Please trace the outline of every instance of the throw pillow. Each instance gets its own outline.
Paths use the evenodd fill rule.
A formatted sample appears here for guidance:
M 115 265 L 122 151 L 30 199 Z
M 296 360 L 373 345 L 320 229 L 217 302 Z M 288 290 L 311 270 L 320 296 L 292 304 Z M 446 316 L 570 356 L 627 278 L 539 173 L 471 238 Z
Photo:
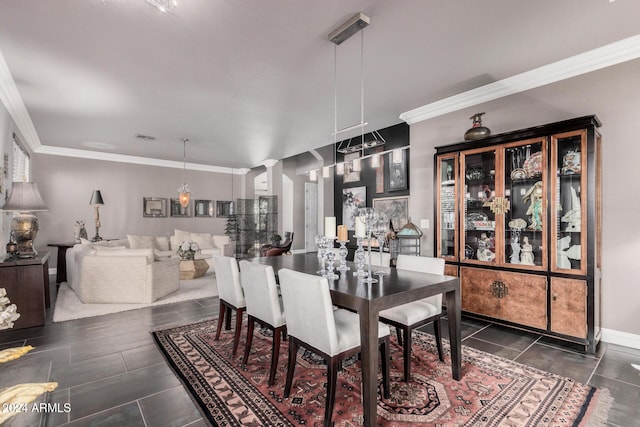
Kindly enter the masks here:
M 182 242 L 187 241 L 191 241 L 191 234 L 190 232 L 177 229 L 174 229 L 174 234 L 177 245 L 180 245 Z
M 159 237 L 155 237 L 155 249 L 162 251 L 169 251 L 170 249 L 169 238 L 165 236 L 161 236 Z
M 129 245 L 131 249 L 161 249 L 158 247 L 156 248 L 156 241 L 155 237 L 151 236 L 146 236 L 126 235 L 129 241 Z
M 211 234 L 207 233 L 191 233 L 191 240 L 197 244 L 200 249 L 210 249 L 214 248 L 214 244 L 213 239 Z

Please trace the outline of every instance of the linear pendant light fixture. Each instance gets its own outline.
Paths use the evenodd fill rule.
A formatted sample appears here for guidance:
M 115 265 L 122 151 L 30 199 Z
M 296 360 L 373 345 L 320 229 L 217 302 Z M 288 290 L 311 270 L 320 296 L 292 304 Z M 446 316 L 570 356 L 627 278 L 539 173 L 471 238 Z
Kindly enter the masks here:
M 360 103 L 361 111 L 360 123 L 337 130 L 337 46 L 370 24 L 370 18 L 361 12 L 351 18 L 329 34 L 328 38 L 334 45 L 334 130 L 331 134 L 334 138 L 334 153 L 346 154 L 360 152 L 360 157 L 352 161 L 351 170 L 359 172 L 362 168 L 362 161 L 371 157 L 371 167 L 379 167 L 382 156 L 393 152 L 395 155 L 394 159 L 402 158 L 402 152 L 410 147 L 408 146 L 366 155 L 364 150 L 383 145 L 387 142 L 377 130 L 369 133 L 362 132 L 360 138 L 351 138 L 337 143 L 337 135 L 360 128 L 364 129 L 368 124 L 364 119 L 364 34 L 361 32 L 361 85 L 360 90 L 361 94 Z M 322 166 L 322 178 L 330 177 L 330 168 L 335 166 L 336 175 L 343 175 L 345 171 L 345 162 L 338 163 L 334 157 L 334 164 Z M 309 170 L 310 181 L 317 181 L 320 168 Z

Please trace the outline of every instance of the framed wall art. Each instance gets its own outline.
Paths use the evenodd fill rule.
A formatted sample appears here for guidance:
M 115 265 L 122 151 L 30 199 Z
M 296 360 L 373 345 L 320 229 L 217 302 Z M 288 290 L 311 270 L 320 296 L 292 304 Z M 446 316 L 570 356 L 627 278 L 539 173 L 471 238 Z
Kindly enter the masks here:
M 388 162 L 388 168 L 389 184 L 388 191 L 396 191 L 405 190 L 408 188 L 407 183 L 406 155 L 405 150 L 402 150 L 402 161 L 399 163 L 394 163 L 391 158 L 391 153 Z
M 165 198 L 143 197 L 143 217 L 166 217 L 167 215 L 166 208 L 167 210 L 167 199 Z
M 401 196 L 399 197 L 390 197 L 373 199 L 372 202 L 373 207 L 376 211 L 383 212 L 392 222 L 394 230 L 397 231 L 409 222 L 409 196 Z
M 344 166 L 343 183 L 356 182 L 360 181 L 360 171 L 353 171 L 353 160 L 360 158 L 360 153 L 351 153 L 344 155 Z
M 232 201 L 216 201 L 216 217 L 221 218 L 228 218 L 231 214 Z
M 195 200 L 194 207 L 194 217 L 214 217 L 214 202 L 211 200 Z
M 355 218 L 357 215 L 357 209 L 366 206 L 366 186 L 361 187 L 352 187 L 343 189 L 343 204 L 342 221 L 344 225 L 346 225 L 348 230 L 355 230 Z
M 190 209 L 192 205 L 191 203 L 184 209 L 180 204 L 179 199 L 173 199 L 173 197 L 170 201 L 170 213 L 171 217 L 191 217 Z

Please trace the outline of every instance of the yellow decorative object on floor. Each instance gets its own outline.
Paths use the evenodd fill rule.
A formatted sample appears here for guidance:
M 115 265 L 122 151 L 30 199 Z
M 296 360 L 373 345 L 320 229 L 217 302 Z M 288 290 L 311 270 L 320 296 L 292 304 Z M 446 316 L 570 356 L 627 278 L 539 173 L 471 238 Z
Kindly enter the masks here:
M 16 414 L 23 412 L 24 405 L 31 403 L 39 396 L 45 392 L 50 392 L 56 389 L 58 385 L 57 381 L 47 383 L 29 383 L 21 384 L 5 388 L 0 390 L 0 424 Z
M 18 358 L 35 348 L 29 345 L 27 346 L 11 348 L 0 351 L 0 363 L 4 363 Z

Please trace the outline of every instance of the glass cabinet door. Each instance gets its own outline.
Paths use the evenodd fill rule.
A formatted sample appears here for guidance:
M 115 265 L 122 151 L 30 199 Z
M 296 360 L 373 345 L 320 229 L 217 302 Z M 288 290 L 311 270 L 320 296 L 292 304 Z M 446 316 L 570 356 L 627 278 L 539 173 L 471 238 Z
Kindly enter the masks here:
M 456 231 L 457 226 L 456 221 L 458 211 L 456 202 L 458 191 L 457 178 L 458 170 L 457 166 L 458 160 L 457 154 L 450 154 L 437 157 L 437 188 L 439 188 L 439 193 L 435 196 L 438 198 L 436 206 L 438 206 L 437 252 L 437 256 L 450 260 L 457 260 L 458 253 Z
M 497 263 L 496 250 L 496 217 L 491 208 L 491 202 L 496 196 L 496 171 L 496 149 L 469 150 L 461 155 L 461 180 L 465 183 L 462 187 L 463 191 L 461 200 L 462 204 L 461 209 L 464 213 L 461 219 L 462 239 L 460 251 L 460 259 L 473 262 L 484 263 Z
M 546 176 L 547 166 L 547 151 L 544 137 L 506 145 L 504 149 L 504 195 L 508 202 L 508 206 L 503 217 L 504 225 L 504 257 L 501 262 L 514 267 L 518 265 L 530 269 L 545 269 L 547 264 L 546 240 L 547 218 L 547 180 Z
M 587 186 L 586 177 L 586 131 L 577 131 L 552 136 L 551 143 L 552 204 L 552 269 L 556 271 L 578 272 L 586 275 L 586 264 L 581 260 L 586 260 L 587 253 L 586 234 L 586 190 Z

